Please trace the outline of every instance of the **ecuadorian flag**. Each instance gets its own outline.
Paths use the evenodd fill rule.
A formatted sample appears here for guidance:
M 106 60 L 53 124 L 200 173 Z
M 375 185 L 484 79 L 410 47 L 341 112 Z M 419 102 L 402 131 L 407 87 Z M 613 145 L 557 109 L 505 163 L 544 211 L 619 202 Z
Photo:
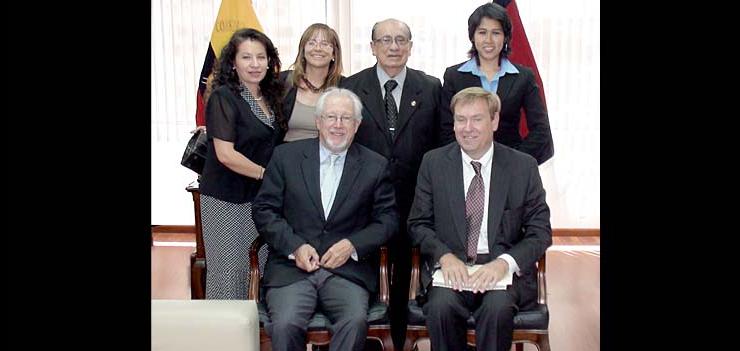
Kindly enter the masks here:
M 197 92 L 196 101 L 196 125 L 200 126 L 205 125 L 204 107 L 204 96 L 208 79 L 212 72 L 215 59 L 219 57 L 222 49 L 228 41 L 233 33 L 238 29 L 248 27 L 263 31 L 254 11 L 251 0 L 222 0 L 216 20 L 214 25 L 210 42 L 206 55 L 200 76 Z

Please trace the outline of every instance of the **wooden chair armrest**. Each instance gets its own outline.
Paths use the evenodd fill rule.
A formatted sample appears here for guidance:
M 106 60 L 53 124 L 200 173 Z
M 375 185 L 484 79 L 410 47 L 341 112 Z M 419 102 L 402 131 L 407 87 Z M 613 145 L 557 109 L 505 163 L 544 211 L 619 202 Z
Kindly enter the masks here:
M 380 246 L 380 267 L 379 276 L 380 282 L 379 301 L 387 305 L 389 304 L 389 290 L 388 267 L 388 250 L 386 246 Z
M 415 300 L 416 298 L 417 290 L 419 289 L 420 279 L 420 249 L 417 247 L 412 247 L 411 254 L 411 269 L 409 291 L 409 300 Z
M 194 205 L 195 230 L 196 246 L 197 258 L 201 259 L 205 259 L 205 253 L 202 230 L 201 209 L 200 195 L 199 188 L 197 180 L 186 187 L 186 190 L 191 193 L 193 199 Z
M 543 253 L 542 257 L 538 260 L 537 265 L 537 274 L 538 296 L 538 304 L 547 304 L 547 299 L 546 292 L 547 294 L 546 283 L 546 253 Z
M 257 237 L 253 242 L 249 249 L 250 280 L 250 284 L 248 288 L 248 299 L 251 300 L 259 301 L 260 273 L 258 254 L 260 248 L 265 243 L 261 236 L 257 236 Z
M 266 244 L 260 236 L 258 236 L 251 245 L 249 251 L 250 277 L 250 285 L 248 288 L 248 299 L 258 301 L 260 297 L 259 295 L 260 273 L 258 254 L 260 247 L 264 244 Z M 389 304 L 389 290 L 388 267 L 388 250 L 386 246 L 380 246 L 380 263 L 379 274 L 380 284 L 379 301 L 386 304 Z

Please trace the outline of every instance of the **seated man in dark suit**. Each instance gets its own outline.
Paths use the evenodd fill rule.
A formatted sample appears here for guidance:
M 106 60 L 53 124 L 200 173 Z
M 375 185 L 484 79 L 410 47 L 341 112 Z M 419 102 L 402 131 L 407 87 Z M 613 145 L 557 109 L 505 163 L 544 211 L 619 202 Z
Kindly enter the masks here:
M 408 229 L 414 246 L 419 246 L 422 256 L 422 286 L 426 291 L 427 301 L 423 308 L 433 350 L 466 350 L 466 322 L 472 312 L 476 322 L 476 345 L 478 350 L 509 351 L 512 342 L 514 314 L 520 309 L 527 309 L 536 303 L 537 292 L 535 263 L 552 243 L 549 208 L 546 202 L 536 160 L 530 156 L 492 140 L 499 123 L 500 101 L 497 96 L 478 87 L 462 89 L 451 100 L 456 142 L 429 152 L 424 156 L 418 176 L 415 197 L 408 221 Z M 490 288 L 505 277 L 513 274 L 513 283 L 503 290 L 494 290 Z M 441 268 L 443 283 L 453 287 L 432 286 L 432 273 Z M 470 274 L 468 266 L 476 266 L 477 270 Z
M 273 350 L 305 350 L 305 339 L 308 323 L 316 308 L 320 309 L 331 321 L 332 342 L 329 350 L 363 350 L 368 327 L 366 318 L 370 295 L 378 290 L 378 250 L 397 230 L 398 218 L 387 159 L 352 140 L 361 122 L 361 102 L 354 93 L 345 89 L 330 89 L 318 98 L 316 109 L 316 122 L 320 137 L 297 141 L 277 147 L 265 172 L 263 184 L 254 201 L 253 217 L 257 228 L 268 244 L 269 250 L 263 281 L 271 323 L 264 328 L 271 337 Z

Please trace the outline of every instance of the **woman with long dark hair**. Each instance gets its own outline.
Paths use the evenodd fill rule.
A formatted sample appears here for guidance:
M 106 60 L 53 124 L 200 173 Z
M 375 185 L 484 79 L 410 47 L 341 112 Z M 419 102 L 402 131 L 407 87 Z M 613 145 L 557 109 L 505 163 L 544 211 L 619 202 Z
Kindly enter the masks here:
M 251 212 L 251 203 L 261 184 L 265 168 L 271 157 L 274 148 L 283 138 L 286 128 L 281 106 L 282 84 L 278 79 L 281 65 L 276 48 L 268 37 L 256 29 L 246 28 L 236 31 L 225 46 L 214 71 L 213 89 L 207 100 L 205 113 L 208 136 L 208 152 L 200 183 L 202 228 L 207 266 L 206 299 L 246 299 L 249 280 L 248 248 L 257 235 Z M 260 261 L 266 260 L 266 252 L 260 252 Z

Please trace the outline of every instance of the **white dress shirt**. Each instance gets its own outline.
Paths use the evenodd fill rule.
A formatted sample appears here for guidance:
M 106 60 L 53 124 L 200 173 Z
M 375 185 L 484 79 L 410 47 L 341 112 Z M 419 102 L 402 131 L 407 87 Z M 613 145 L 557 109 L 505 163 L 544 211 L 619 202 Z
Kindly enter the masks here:
M 346 159 L 347 149 L 337 154 L 333 154 L 330 150 L 326 149 L 319 141 L 320 178 L 320 185 L 322 205 L 325 209 L 325 219 L 328 219 L 332 205 L 336 196 L 336 192 L 342 176 L 344 164 Z M 330 177 L 331 163 L 332 155 L 338 156 L 338 158 L 335 162 L 334 177 Z M 351 254 L 351 258 L 356 261 L 358 261 L 358 257 L 356 251 L 353 246 L 353 251 Z M 290 253 L 289 259 L 294 260 L 295 256 Z
M 407 68 L 405 66 L 395 77 L 391 77 L 378 65 L 376 69 L 377 76 L 380 83 L 380 87 L 382 100 L 386 99 L 385 98 L 385 90 L 384 86 L 387 81 L 391 79 L 395 80 L 398 84 L 391 92 L 396 104 L 397 109 L 400 113 L 400 104 L 402 93 L 404 83 L 407 72 Z
M 328 219 L 329 215 L 342 174 L 347 151 L 346 149 L 338 154 L 333 154 L 320 143 L 319 144 L 320 176 L 320 184 L 322 200 L 322 204 L 325 210 L 325 219 Z M 332 178 L 331 169 L 331 160 L 333 155 L 339 157 L 335 162 L 334 169 L 334 175 Z
M 461 149 L 464 187 L 464 194 L 467 195 L 470 184 L 476 172 L 472 166 L 471 161 L 476 161 L 481 163 L 481 174 L 484 185 L 484 208 L 482 221 L 479 236 L 477 248 L 477 254 L 488 254 L 488 216 L 489 212 L 490 188 L 492 169 L 492 161 L 494 150 L 493 143 L 483 156 L 479 159 L 475 160 L 470 157 L 465 151 Z M 519 273 L 519 267 L 513 257 L 508 254 L 503 254 L 498 257 L 505 260 L 509 266 L 509 273 Z

